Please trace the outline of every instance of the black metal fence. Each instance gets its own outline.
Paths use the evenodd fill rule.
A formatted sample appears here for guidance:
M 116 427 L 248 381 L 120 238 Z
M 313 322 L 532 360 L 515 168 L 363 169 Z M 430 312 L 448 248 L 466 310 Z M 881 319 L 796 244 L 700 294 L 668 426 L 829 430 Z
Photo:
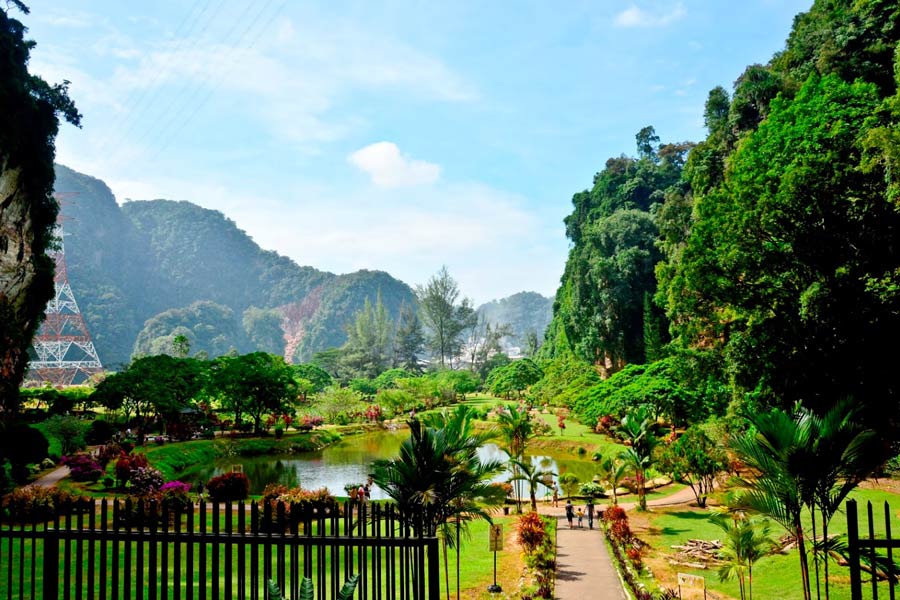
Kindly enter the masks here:
M 871 594 L 873 600 L 879 598 L 879 584 L 883 590 L 887 586 L 888 598 L 894 600 L 898 574 L 894 566 L 893 549 L 900 548 L 900 539 L 891 538 L 891 516 L 889 504 L 885 502 L 883 508 L 884 530 L 883 537 L 876 537 L 875 529 L 876 523 L 871 502 L 867 502 L 867 537 L 860 537 L 857 505 L 856 501 L 850 500 L 846 503 L 848 532 L 848 547 L 851 593 L 851 600 L 862 600 L 864 589 L 862 574 L 864 570 L 868 572 Z
M 355 597 L 377 600 L 436 600 L 440 597 L 438 540 L 426 532 L 415 515 L 402 514 L 392 505 L 361 505 L 354 503 L 314 508 L 300 505 L 268 504 L 201 504 L 181 510 L 149 502 L 111 501 L 82 501 L 64 508 L 45 521 L 10 512 L 0 521 L 0 599 L 27 598 L 94 600 L 170 599 L 174 600 L 267 599 L 266 580 L 274 579 L 286 596 L 296 600 L 302 576 L 312 578 L 318 600 L 335 599 L 345 580 L 355 573 L 361 575 Z

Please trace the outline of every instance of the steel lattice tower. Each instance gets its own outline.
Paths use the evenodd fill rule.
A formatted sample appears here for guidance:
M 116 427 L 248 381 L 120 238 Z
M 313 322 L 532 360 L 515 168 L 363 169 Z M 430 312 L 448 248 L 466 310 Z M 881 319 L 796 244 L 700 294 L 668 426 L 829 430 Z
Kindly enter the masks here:
M 42 384 L 48 382 L 55 386 L 79 385 L 93 375 L 102 372 L 102 366 L 68 280 L 64 244 L 63 217 L 59 215 L 53 235 L 58 241 L 55 247 L 46 253 L 55 261 L 54 296 L 46 306 L 44 320 L 33 341 L 34 356 L 30 363 L 26 381 Z

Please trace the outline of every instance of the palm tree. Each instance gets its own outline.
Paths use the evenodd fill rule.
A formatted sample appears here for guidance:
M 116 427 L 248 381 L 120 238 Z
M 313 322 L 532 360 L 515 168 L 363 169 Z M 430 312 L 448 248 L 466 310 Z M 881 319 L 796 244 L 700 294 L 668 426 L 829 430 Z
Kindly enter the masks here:
M 534 429 L 530 414 L 526 408 L 519 408 L 514 405 L 509 405 L 498 415 L 499 433 L 504 443 L 504 449 L 511 459 L 513 479 L 518 476 L 518 468 L 515 462 L 523 460 L 528 441 L 534 434 Z M 521 513 L 521 489 L 517 479 L 516 490 L 518 512 Z
M 512 460 L 520 474 L 511 477 L 511 481 L 523 481 L 527 484 L 529 491 L 532 512 L 537 512 L 536 496 L 538 485 L 547 483 L 548 479 L 552 481 L 552 477 L 556 476 L 556 473 L 533 464 L 529 461 Z
M 803 508 L 809 509 L 813 517 L 813 543 L 817 590 L 819 595 L 818 558 L 815 511 L 818 510 L 827 544 L 827 525 L 844 498 L 874 467 L 873 460 L 879 453 L 870 451 L 876 441 L 871 431 L 864 430 L 852 422 L 855 412 L 848 402 L 840 402 L 820 418 L 797 404 L 792 416 L 779 409 L 750 415 L 751 433 L 730 438 L 730 446 L 736 454 L 757 476 L 752 479 L 741 479 L 743 491 L 738 498 L 739 506 L 769 516 L 783 527 L 796 539 L 799 553 L 804 599 L 811 600 L 811 585 L 804 527 L 801 520 Z M 826 598 L 829 593 L 826 556 Z
M 606 457 L 601 463 L 600 468 L 603 476 L 607 483 L 611 486 L 613 498 L 613 504 L 617 506 L 617 490 L 625 476 L 627 471 L 628 465 L 623 456 L 626 453 L 622 452 L 617 458 L 611 457 Z
M 646 407 L 643 406 L 629 413 L 622 421 L 617 431 L 629 443 L 630 448 L 621 455 L 635 472 L 640 510 L 646 510 L 646 471 L 652 463 L 652 453 L 658 442 L 653 430 L 653 421 L 649 416 Z
M 739 586 L 741 600 L 752 600 L 752 565 L 758 560 L 772 551 L 776 544 L 770 535 L 770 527 L 767 521 L 752 521 L 745 519 L 729 519 L 723 514 L 714 514 L 709 519 L 725 532 L 725 539 L 719 556 L 724 560 L 718 573 L 721 582 L 737 577 Z
M 448 545 L 455 547 L 458 555 L 460 537 L 468 530 L 467 523 L 478 518 L 490 521 L 489 507 L 502 502 L 502 494 L 498 496 L 496 487 L 490 484 L 491 478 L 503 470 L 500 461 L 481 462 L 476 451 L 483 444 L 485 435 L 473 433 L 470 410 L 464 404 L 452 413 L 429 418 L 428 425 L 414 418 L 410 422 L 411 436 L 401 444 L 399 456 L 395 459 L 375 461 L 373 480 L 415 524 L 415 516 L 421 516 L 426 535 L 440 535 L 443 541 L 446 586 L 449 599 Z M 451 533 L 455 527 L 456 539 Z M 457 571 L 457 589 L 459 576 Z

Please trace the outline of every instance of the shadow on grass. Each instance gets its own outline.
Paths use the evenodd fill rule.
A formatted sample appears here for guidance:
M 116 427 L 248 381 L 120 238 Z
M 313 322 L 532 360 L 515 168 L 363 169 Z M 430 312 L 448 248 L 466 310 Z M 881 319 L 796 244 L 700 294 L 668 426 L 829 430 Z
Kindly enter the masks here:
M 660 530 L 663 535 L 675 535 L 695 531 L 696 529 L 689 521 L 709 521 L 709 514 L 702 512 L 674 512 L 667 515 L 667 518 L 683 520 L 685 529 L 679 528 L 677 523 L 673 525 L 665 526 Z

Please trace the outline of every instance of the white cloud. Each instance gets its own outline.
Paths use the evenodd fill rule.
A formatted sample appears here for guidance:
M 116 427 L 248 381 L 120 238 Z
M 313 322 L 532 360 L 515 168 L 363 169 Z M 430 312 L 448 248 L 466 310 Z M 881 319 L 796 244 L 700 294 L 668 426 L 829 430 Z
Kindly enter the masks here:
M 632 27 L 662 27 L 680 19 L 685 16 L 687 12 L 682 3 L 678 2 L 670 11 L 650 10 L 641 8 L 634 4 L 616 15 L 614 21 L 616 26 L 629 28 Z
M 385 141 L 368 145 L 350 154 L 348 158 L 349 162 L 369 175 L 374 185 L 378 187 L 389 188 L 407 187 L 434 183 L 439 178 L 441 170 L 438 165 L 420 160 L 414 160 L 402 155 L 396 144 Z

